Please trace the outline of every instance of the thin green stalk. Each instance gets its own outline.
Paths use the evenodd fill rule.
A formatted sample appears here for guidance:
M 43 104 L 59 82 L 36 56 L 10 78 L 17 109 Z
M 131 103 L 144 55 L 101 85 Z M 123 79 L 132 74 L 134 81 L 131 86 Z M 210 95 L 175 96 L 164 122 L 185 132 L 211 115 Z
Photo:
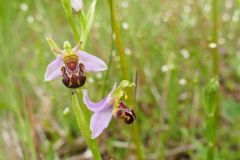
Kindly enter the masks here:
M 218 0 L 212 0 L 212 42 L 217 45 L 215 46 L 217 47 L 213 47 L 212 50 L 212 54 L 213 72 L 214 78 L 216 78 L 219 82 L 219 61 L 218 44 Z M 220 94 L 218 91 L 216 94 L 216 106 L 217 108 L 215 117 L 217 121 L 219 119 L 220 109 L 220 97 L 219 99 Z
M 212 26 L 213 24 L 212 29 L 212 42 L 216 44 L 216 47 L 214 47 L 212 48 L 213 62 L 213 69 L 214 75 L 217 79 L 218 78 L 219 72 L 219 62 L 218 49 L 218 45 L 217 45 L 218 43 L 218 0 L 212 0 Z
M 208 144 L 207 159 L 208 160 L 214 160 L 215 155 L 216 145 L 215 146 L 217 135 L 216 136 L 217 123 L 216 112 L 218 108 L 217 107 L 217 96 L 219 85 L 219 84 L 217 79 L 211 79 L 208 84 L 205 90 L 205 96 L 204 94 L 206 109 L 206 136 Z
M 98 146 L 96 142 L 96 140 L 91 139 L 91 132 L 89 128 L 90 128 L 88 124 L 89 124 L 86 119 L 87 119 L 83 111 L 83 110 L 80 105 L 78 100 L 77 95 L 78 94 L 74 93 L 72 95 L 72 104 L 73 110 L 74 110 L 78 125 L 81 131 L 84 138 L 85 138 L 90 149 L 92 151 L 93 157 L 94 160 L 100 160 L 102 159 L 101 156 Z
M 125 57 L 124 50 L 122 42 L 120 33 L 118 24 L 117 19 L 116 11 L 115 7 L 115 3 L 114 0 L 108 0 L 110 9 L 111 16 L 112 28 L 113 32 L 115 36 L 115 45 L 119 54 L 120 58 L 121 67 L 123 72 L 123 77 L 127 80 L 129 79 L 129 75 L 128 73 L 129 69 L 127 64 L 126 61 Z
M 81 23 L 82 21 L 83 27 L 83 31 L 85 31 L 86 27 L 85 17 L 83 12 L 82 11 L 79 13 L 80 19 Z
M 120 57 L 120 62 L 123 74 L 123 78 L 127 80 L 129 80 L 129 68 L 127 64 L 124 52 L 124 48 L 123 46 L 120 32 L 117 19 L 117 13 L 115 7 L 115 1 L 113 0 L 108 0 L 109 7 L 110 9 L 112 30 L 114 34 L 111 36 L 115 35 L 114 42 L 115 42 L 115 46 Z M 132 131 L 134 142 L 137 146 L 136 151 L 137 149 L 137 154 L 138 160 L 142 160 L 144 159 L 143 146 L 141 140 L 141 138 L 139 132 L 137 121 L 133 124 L 133 133 Z M 132 92 L 131 92 L 128 90 L 127 89 L 126 93 L 132 97 Z M 133 102 L 132 103 L 133 105 Z
M 68 21 L 74 33 L 74 36 L 76 40 L 77 41 L 81 40 L 80 39 L 79 33 L 78 32 L 77 27 L 76 27 L 74 22 L 72 16 L 67 16 Z
M 137 121 L 133 124 L 133 138 L 135 142 L 137 150 L 137 153 L 138 159 L 145 159 L 144 156 L 143 151 L 143 147 L 141 143 L 141 138 L 139 132 L 139 127 Z M 133 101 L 134 107 L 135 105 L 136 107 L 137 88 L 138 90 L 138 73 L 136 70 L 135 77 L 135 84 L 136 86 L 134 92 L 134 96 L 135 94 Z M 135 107 L 135 111 L 137 108 Z
M 220 104 L 219 93 L 217 90 L 212 96 L 212 100 L 208 100 L 211 102 L 209 102 L 207 107 L 211 109 L 210 110 L 207 115 L 207 132 L 210 132 L 207 134 L 208 140 L 208 146 L 207 159 L 210 160 L 214 160 L 216 147 L 215 145 L 217 137 L 216 132 L 217 134 L 217 125 L 219 117 L 220 107 L 219 109 Z M 213 42 L 216 46 L 217 47 L 212 47 L 212 56 L 213 70 L 213 74 L 216 79 L 217 83 L 219 80 L 219 63 L 218 44 L 218 0 L 212 0 L 212 44 Z
M 88 123 L 89 121 L 90 123 L 91 113 L 87 108 L 88 107 L 85 107 L 85 105 L 83 102 L 83 95 L 81 89 L 82 88 L 78 89 L 77 90 L 77 94 L 79 95 L 80 103 L 79 102 L 80 106 L 84 106 L 84 107 L 82 107 L 83 114 L 85 115 L 85 119 Z
M 80 11 L 78 15 L 79 17 L 78 16 L 81 28 L 81 41 L 85 40 L 84 39 L 83 35 L 84 37 L 84 33 L 86 29 L 86 21 L 85 16 L 83 12 L 84 11 Z
M 93 0 L 87 13 L 86 19 L 88 20 L 85 21 L 83 14 L 82 15 L 82 20 L 86 22 L 85 25 L 86 23 L 86 27 L 85 30 L 83 34 L 83 44 L 81 45 L 85 46 L 86 44 L 86 42 L 88 38 L 88 36 L 92 27 L 94 20 L 95 14 L 95 10 L 97 2 L 97 0 Z

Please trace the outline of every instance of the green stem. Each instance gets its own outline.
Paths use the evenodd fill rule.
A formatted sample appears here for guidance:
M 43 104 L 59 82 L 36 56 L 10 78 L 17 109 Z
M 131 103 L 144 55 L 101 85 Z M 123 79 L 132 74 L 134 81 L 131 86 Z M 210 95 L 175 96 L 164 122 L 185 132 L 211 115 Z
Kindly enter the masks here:
M 216 78 L 218 78 L 219 72 L 219 60 L 218 51 L 218 47 L 217 43 L 218 45 L 218 0 L 212 0 L 212 21 L 213 25 L 212 30 L 212 42 L 216 44 L 217 46 L 216 47 L 212 48 L 213 62 L 213 71 Z
M 208 150 L 207 155 L 207 160 L 214 160 L 214 158 L 216 147 L 217 131 L 217 124 L 218 120 L 216 116 L 217 114 L 217 96 L 219 88 L 219 84 L 217 79 L 211 79 L 207 85 L 206 89 L 205 90 L 205 96 L 206 114 L 206 136 L 208 143 L 208 147 L 207 145 Z
M 86 25 L 85 18 L 83 17 L 85 17 L 82 11 L 79 13 L 81 24 L 82 22 L 83 28 L 83 33 L 86 29 Z
M 86 29 L 86 19 L 84 14 L 82 10 L 81 12 L 79 12 L 78 16 L 81 28 L 81 34 L 80 38 L 82 38 L 79 40 L 83 41 L 84 40 L 84 36 Z
M 218 122 L 220 109 L 219 107 L 220 105 L 219 92 L 216 92 L 216 93 L 213 98 L 215 101 L 216 102 L 211 104 L 214 105 L 210 108 L 214 108 L 214 110 L 209 112 L 207 123 L 208 127 L 208 131 L 210 130 L 211 132 L 208 139 L 208 146 L 207 159 L 210 160 L 214 160 L 214 158 L 216 147 L 215 145 L 217 136 L 216 134 L 217 132 L 216 131 L 217 127 L 216 126 Z M 218 44 L 218 0 L 212 0 L 212 43 L 216 44 L 216 47 L 213 47 L 212 49 L 212 53 L 213 71 L 214 76 L 218 82 L 219 80 L 219 63 Z
M 94 160 L 101 160 L 101 155 L 97 144 L 95 140 L 91 139 L 91 132 L 89 128 L 90 128 L 88 124 L 87 118 L 85 116 L 83 110 L 80 105 L 77 97 L 76 93 L 73 93 L 72 96 L 72 104 L 73 110 L 74 110 L 78 125 L 81 131 L 84 138 L 85 138 L 90 149 L 92 151 L 93 157 Z
M 137 152 L 137 155 L 138 159 L 142 160 L 145 159 L 144 156 L 143 150 L 143 146 L 141 142 L 141 138 L 139 132 L 139 127 L 137 121 L 133 124 L 133 133 L 132 131 L 134 141 L 137 149 L 136 148 Z M 135 85 L 134 95 L 135 95 L 132 100 L 133 102 L 133 106 L 135 106 L 136 106 L 136 100 L 138 85 L 138 73 L 136 70 L 135 77 L 135 83 L 136 87 Z M 135 111 L 137 112 L 137 108 L 135 107 Z
M 115 4 L 114 0 L 108 0 L 111 14 L 112 29 L 115 35 L 115 45 L 119 54 L 120 58 L 121 67 L 123 72 L 123 77 L 127 80 L 129 79 L 129 75 L 128 73 L 129 69 L 127 64 L 126 61 L 125 57 L 124 50 L 122 42 L 120 33 L 118 24 L 117 19 L 116 11 L 115 8 Z
M 68 21 L 73 31 L 74 35 L 75 38 L 77 42 L 80 40 L 79 34 L 76 26 L 75 25 L 74 21 L 73 20 L 72 16 L 67 16 Z

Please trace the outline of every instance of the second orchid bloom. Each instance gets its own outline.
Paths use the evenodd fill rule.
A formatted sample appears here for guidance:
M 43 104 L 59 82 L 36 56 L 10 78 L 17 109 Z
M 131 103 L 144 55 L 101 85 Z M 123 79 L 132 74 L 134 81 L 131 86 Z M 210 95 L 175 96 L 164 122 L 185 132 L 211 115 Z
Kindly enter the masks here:
M 115 84 L 110 92 L 105 98 L 100 101 L 96 103 L 92 102 L 89 98 L 87 90 L 83 90 L 83 100 L 87 107 L 90 111 L 94 112 L 91 118 L 90 127 L 90 128 L 92 132 L 92 139 L 96 138 L 97 137 L 102 133 L 105 128 L 107 128 L 112 118 L 112 116 L 123 119 L 127 124 L 132 124 L 136 117 L 135 114 L 133 110 L 129 108 L 123 100 L 125 98 L 127 98 L 126 92 L 123 90 L 127 87 L 130 87 L 134 85 L 133 83 L 129 83 L 129 81 L 125 80 L 124 80 L 119 84 L 118 88 Z

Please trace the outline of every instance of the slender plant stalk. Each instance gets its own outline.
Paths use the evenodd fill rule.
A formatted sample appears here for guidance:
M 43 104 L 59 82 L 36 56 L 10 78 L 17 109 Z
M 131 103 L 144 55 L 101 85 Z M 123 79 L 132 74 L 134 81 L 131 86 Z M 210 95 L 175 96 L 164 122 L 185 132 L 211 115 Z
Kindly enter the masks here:
M 117 19 L 117 13 L 115 7 L 115 1 L 113 0 L 108 0 L 110 11 L 111 16 L 112 30 L 115 36 L 114 38 L 115 46 L 117 49 L 118 53 L 120 57 L 120 61 L 124 79 L 129 80 L 129 68 L 126 61 L 124 52 L 124 48 L 123 46 L 120 32 Z M 138 160 L 144 160 L 143 147 L 140 136 L 137 121 L 133 124 L 133 133 L 132 131 L 134 142 L 136 146 Z M 128 89 L 127 91 L 128 95 L 132 95 L 132 92 L 131 93 Z M 130 96 L 132 97 L 134 96 Z
M 219 116 L 220 108 L 219 109 L 220 104 L 219 93 L 217 90 L 214 94 L 211 94 L 211 101 L 210 99 L 206 99 L 210 102 L 207 102 L 209 110 L 207 114 L 207 130 L 208 146 L 207 159 L 210 160 L 214 160 L 215 156 L 216 145 L 215 145 L 217 137 L 216 133 Z M 212 43 L 216 44 L 216 47 L 213 47 L 212 50 L 213 73 L 215 78 L 216 78 L 217 83 L 219 80 L 219 63 L 218 44 L 218 0 L 212 0 Z
M 117 19 L 116 11 L 115 7 L 115 3 L 114 0 L 108 0 L 110 9 L 111 16 L 112 28 L 113 32 L 115 36 L 115 45 L 119 54 L 120 58 L 121 67 L 123 72 L 123 76 L 127 81 L 129 78 L 129 77 L 128 70 L 129 72 L 128 66 L 126 62 L 124 51 L 123 45 L 122 42 L 120 33 L 118 24 Z
M 82 11 L 80 11 L 78 15 L 79 16 L 79 20 L 82 32 L 81 33 L 81 40 L 83 40 L 82 34 L 83 36 L 84 34 L 83 35 L 84 31 L 85 33 L 86 27 L 85 17 Z
M 216 44 L 218 44 L 218 0 L 212 0 L 212 26 L 213 24 L 212 29 L 212 42 Z M 213 62 L 213 71 L 216 78 L 218 78 L 219 72 L 219 62 L 218 49 L 218 45 L 215 46 L 217 47 L 212 48 Z
M 76 41 L 79 41 L 80 38 L 79 35 L 77 28 L 75 25 L 74 20 L 73 22 L 73 17 L 71 16 L 67 16 L 68 21 L 74 33 L 74 38 L 75 36 Z
M 139 129 L 137 121 L 133 124 L 133 134 L 134 138 L 133 136 L 137 149 L 137 153 L 138 159 L 145 159 L 144 156 L 143 151 L 143 147 L 141 143 L 141 138 L 139 133 Z M 136 98 L 137 94 L 138 78 L 138 73 L 136 70 L 135 79 L 135 84 L 136 86 L 134 91 L 135 95 L 133 101 L 134 106 L 136 106 Z M 135 111 L 137 108 L 138 107 L 135 107 Z
M 96 142 L 96 140 L 91 139 L 91 132 L 89 128 L 88 122 L 85 120 L 88 118 L 86 118 L 82 109 L 79 103 L 78 98 L 76 93 L 73 93 L 72 96 L 72 104 L 73 110 L 74 110 L 78 125 L 81 131 L 84 138 L 85 138 L 90 149 L 92 151 L 93 157 L 94 160 L 101 160 L 101 155 L 98 146 Z
M 214 160 L 215 150 L 216 147 L 215 146 L 217 135 L 216 136 L 217 130 L 216 132 L 217 127 L 217 123 L 216 112 L 218 108 L 217 107 L 217 96 L 216 96 L 218 92 L 219 84 L 217 79 L 213 78 L 208 83 L 205 90 L 205 96 L 204 94 L 206 109 L 206 136 L 208 143 L 207 159 L 210 160 Z

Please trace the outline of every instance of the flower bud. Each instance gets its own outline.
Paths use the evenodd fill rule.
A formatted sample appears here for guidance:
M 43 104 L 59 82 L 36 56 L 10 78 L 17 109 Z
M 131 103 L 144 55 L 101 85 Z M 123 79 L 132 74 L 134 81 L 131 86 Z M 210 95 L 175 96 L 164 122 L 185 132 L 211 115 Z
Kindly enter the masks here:
M 82 0 L 71 0 L 71 6 L 73 9 L 73 11 L 78 13 L 78 11 L 79 13 L 82 8 L 83 4 L 82 5 Z

